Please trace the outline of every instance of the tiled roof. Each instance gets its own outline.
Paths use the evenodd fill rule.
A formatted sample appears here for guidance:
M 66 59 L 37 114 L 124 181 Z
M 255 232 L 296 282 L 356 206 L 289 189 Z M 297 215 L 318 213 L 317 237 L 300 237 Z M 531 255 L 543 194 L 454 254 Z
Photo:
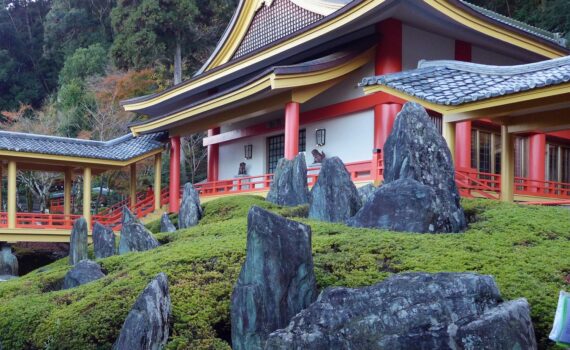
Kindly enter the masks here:
M 289 0 L 274 0 L 271 5 L 264 5 L 256 14 L 244 38 L 238 48 L 232 59 L 236 59 L 289 35 L 325 17 L 324 16 L 307 10 L 295 4 Z
M 158 149 L 163 148 L 163 143 L 166 138 L 166 133 L 158 133 L 143 135 L 136 138 L 130 134 L 108 141 L 95 141 L 60 137 L 32 134 L 2 131 L 0 131 L 0 150 L 66 156 L 117 161 L 126 161 Z
M 418 68 L 413 70 L 381 76 L 364 78 L 360 86 L 383 85 L 420 99 L 436 104 L 454 106 L 487 99 L 570 82 L 570 56 L 536 63 L 514 66 L 493 66 L 454 61 L 421 61 Z
M 477 6 L 468 2 L 463 0 L 458 0 L 462 3 L 485 16 L 495 20 L 502 23 L 524 31 L 528 33 L 533 34 L 544 39 L 551 41 L 561 46 L 566 46 L 566 40 L 558 33 L 553 33 L 548 31 L 528 24 L 500 14 L 485 8 Z

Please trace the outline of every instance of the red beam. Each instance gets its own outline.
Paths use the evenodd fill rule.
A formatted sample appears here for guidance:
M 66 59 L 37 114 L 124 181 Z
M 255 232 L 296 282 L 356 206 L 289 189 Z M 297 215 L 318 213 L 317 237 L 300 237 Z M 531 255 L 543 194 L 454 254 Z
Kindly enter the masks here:
M 288 102 L 285 108 L 285 146 L 284 155 L 286 159 L 292 160 L 298 155 L 299 141 L 300 107 L 299 102 Z
M 467 168 L 471 168 L 471 145 L 472 141 L 471 136 L 472 125 L 471 121 L 456 123 L 456 138 L 455 161 L 456 167 Z M 455 42 L 455 59 L 459 61 L 472 62 L 472 47 L 470 43 L 457 40 Z
M 169 205 L 169 211 L 172 213 L 176 213 L 179 211 L 180 199 L 180 150 L 180 136 L 175 136 L 171 138 L 170 168 L 170 182 L 169 186 L 170 190 Z

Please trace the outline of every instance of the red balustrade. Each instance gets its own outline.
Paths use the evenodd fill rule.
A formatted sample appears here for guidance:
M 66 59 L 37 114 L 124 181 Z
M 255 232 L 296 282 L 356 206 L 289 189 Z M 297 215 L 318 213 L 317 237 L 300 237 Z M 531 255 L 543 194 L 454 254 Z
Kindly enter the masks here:
M 48 214 L 36 213 L 23 213 L 21 212 L 16 214 L 16 228 L 47 229 L 71 229 L 75 220 L 81 217 L 81 215 Z

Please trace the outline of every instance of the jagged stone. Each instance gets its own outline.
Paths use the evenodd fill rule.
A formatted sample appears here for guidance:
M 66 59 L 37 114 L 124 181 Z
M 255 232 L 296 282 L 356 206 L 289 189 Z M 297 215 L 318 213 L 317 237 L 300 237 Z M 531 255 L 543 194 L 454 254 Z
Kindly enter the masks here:
M 232 346 L 234 350 L 251 350 L 262 349 L 269 333 L 286 325 L 292 317 L 315 300 L 317 294 L 311 247 L 311 228 L 305 225 L 282 217 L 255 206 L 250 209 L 248 217 L 247 252 L 246 259 L 231 297 Z
M 70 237 L 69 262 L 71 265 L 75 265 L 77 263 L 82 260 L 88 259 L 88 229 L 86 220 L 82 217 L 74 221 Z
M 160 273 L 148 284 L 136 301 L 129 313 L 123 325 L 119 336 L 113 346 L 113 350 L 155 350 L 162 349 L 166 344 L 169 334 L 171 311 L 171 300 L 169 292 L 168 281 L 167 277 L 164 273 Z
M 358 188 L 358 192 L 360 196 L 363 205 L 370 200 L 370 199 L 375 192 L 378 188 L 372 184 L 370 183 L 366 185 Z
M 412 273 L 393 276 L 373 286 L 356 289 L 340 287 L 329 288 L 322 293 L 317 301 L 294 317 L 287 327 L 274 332 L 270 335 L 265 347 L 269 350 L 302 349 L 322 350 L 327 349 L 377 350 L 440 349 L 458 350 L 479 349 L 537 349 L 528 303 L 523 299 L 503 303 L 497 287 L 491 276 L 462 273 L 442 273 L 436 274 Z
M 194 188 L 194 186 L 190 183 L 186 183 L 184 186 L 183 196 L 179 212 L 178 220 L 179 228 L 182 229 L 191 227 L 197 225 L 199 221 L 202 217 L 202 209 L 198 192 Z
M 267 201 L 278 205 L 289 206 L 295 206 L 308 204 L 310 196 L 307 181 L 307 168 L 305 158 L 303 154 L 298 154 L 293 161 L 284 158 L 280 159 L 277 165 L 267 198 Z
M 433 223 L 436 219 L 439 212 L 435 191 L 430 187 L 410 179 L 401 179 L 382 186 L 373 194 L 371 199 L 365 203 L 362 209 L 352 218 L 347 221 L 348 226 L 358 227 L 379 228 L 395 231 L 427 233 L 435 233 L 435 227 Z
M 177 231 L 176 230 L 176 228 L 171 221 L 167 213 L 163 213 L 161 217 L 160 228 L 160 232 L 169 232 L 169 233 Z
M 115 243 L 115 235 L 112 229 L 101 224 L 97 222 L 94 225 L 92 234 L 94 249 L 95 258 L 99 259 L 108 257 L 114 255 L 116 250 Z
M 396 119 L 393 129 L 384 146 L 384 183 L 383 187 L 397 180 L 408 179 L 430 187 L 435 191 L 435 196 L 432 200 L 430 209 L 436 214 L 431 224 L 434 229 L 414 232 L 429 232 L 438 233 L 461 232 L 467 227 L 466 218 L 460 204 L 460 198 L 455 181 L 455 172 L 450 151 L 445 141 L 436 128 L 423 107 L 415 103 L 406 103 Z M 397 210 L 393 210 L 394 213 L 402 213 L 417 207 L 417 203 L 412 203 L 415 199 L 416 191 L 407 191 L 413 197 L 407 198 L 400 196 L 401 200 L 397 205 Z M 367 226 L 365 222 L 358 223 L 358 217 L 368 218 L 374 215 L 373 213 L 359 214 L 351 221 L 354 226 Z M 387 207 L 384 211 L 386 221 L 398 220 L 397 216 L 391 218 Z M 379 210 L 381 209 L 366 205 L 360 211 Z M 390 226 L 397 227 L 404 223 L 385 223 L 382 227 Z M 394 197 L 398 194 L 385 190 L 381 194 Z M 385 200 L 392 203 L 392 197 Z M 375 199 L 379 204 L 385 201 Z M 380 194 L 376 192 L 375 197 Z
M 6 244 L 1 246 L 0 251 L 0 276 L 18 276 L 18 269 L 19 271 L 18 261 L 16 257 L 12 252 L 11 246 Z
M 130 212 L 128 208 L 124 207 L 123 210 L 123 214 L 121 230 L 121 235 L 119 243 L 119 254 L 123 254 L 134 251 L 144 251 L 156 248 L 159 244 L 150 231 Z
M 344 164 L 338 157 L 332 157 L 323 159 L 321 169 L 317 180 L 310 193 L 309 218 L 329 222 L 344 222 L 350 218 L 361 208 L 362 204 L 360 196 L 356 187 L 352 181 L 351 177 Z
M 75 264 L 75 265 L 65 276 L 63 285 L 63 289 L 67 289 L 74 288 L 79 286 L 99 279 L 104 277 L 106 275 L 101 271 L 101 266 L 97 263 L 93 261 L 89 260 L 83 260 Z

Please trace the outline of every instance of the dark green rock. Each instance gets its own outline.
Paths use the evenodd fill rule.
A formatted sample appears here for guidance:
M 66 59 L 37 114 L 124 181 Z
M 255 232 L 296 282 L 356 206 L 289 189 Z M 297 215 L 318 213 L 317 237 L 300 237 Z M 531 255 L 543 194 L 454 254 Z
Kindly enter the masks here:
M 373 286 L 355 289 L 342 287 L 328 288 L 319 296 L 319 300 L 295 316 L 287 327 L 272 333 L 265 346 L 265 350 L 295 350 L 300 349 L 323 350 L 333 349 L 378 350 L 440 349 L 445 350 L 485 350 L 506 349 L 533 350 L 537 348 L 528 302 L 522 299 L 504 303 L 496 284 L 491 276 L 463 273 L 411 273 L 395 275 Z
M 161 217 L 160 226 L 160 232 L 167 232 L 169 233 L 174 232 L 176 231 L 176 227 L 174 225 L 171 221 L 167 213 L 163 213 Z
M 11 246 L 6 244 L 1 246 L 0 253 L 0 276 L 18 276 L 18 272 L 19 268 L 18 261 L 16 257 L 12 252 Z
M 323 159 L 318 179 L 313 187 L 311 191 L 309 210 L 309 218 L 322 221 L 331 222 L 344 222 L 350 218 L 361 208 L 362 204 L 360 196 L 343 162 L 337 157 Z
M 94 250 L 95 257 L 98 259 L 104 258 L 115 255 L 115 235 L 112 229 L 101 224 L 97 222 L 94 225 L 92 234 Z
M 149 230 L 125 207 L 123 209 L 123 216 L 121 230 L 121 235 L 119 243 L 119 254 L 123 254 L 134 251 L 144 251 L 153 249 L 159 246 L 159 243 Z
M 202 208 L 200 202 L 199 194 L 191 183 L 186 183 L 184 186 L 183 196 L 180 207 L 178 219 L 179 228 L 182 229 L 191 227 L 197 225 L 199 221 L 202 217 Z
M 70 264 L 74 265 L 82 260 L 88 259 L 88 229 L 86 220 L 82 217 L 74 221 L 70 237 L 69 260 Z
M 298 154 L 294 160 L 280 159 L 277 165 L 267 198 L 267 201 L 278 205 L 287 206 L 297 206 L 309 203 L 309 193 L 307 181 L 307 168 L 305 158 L 303 154 Z
M 311 230 L 309 226 L 289 220 L 255 206 L 250 209 L 248 217 L 247 250 L 246 259 L 231 297 L 232 349 L 237 350 L 250 350 L 263 349 L 267 337 L 269 333 L 285 326 L 293 316 L 313 302 L 317 296 L 316 283 L 311 248 Z
M 63 285 L 63 289 L 67 289 L 74 288 L 79 286 L 99 279 L 104 277 L 105 275 L 102 271 L 100 265 L 93 261 L 89 260 L 83 260 L 75 264 L 75 265 L 65 276 Z

